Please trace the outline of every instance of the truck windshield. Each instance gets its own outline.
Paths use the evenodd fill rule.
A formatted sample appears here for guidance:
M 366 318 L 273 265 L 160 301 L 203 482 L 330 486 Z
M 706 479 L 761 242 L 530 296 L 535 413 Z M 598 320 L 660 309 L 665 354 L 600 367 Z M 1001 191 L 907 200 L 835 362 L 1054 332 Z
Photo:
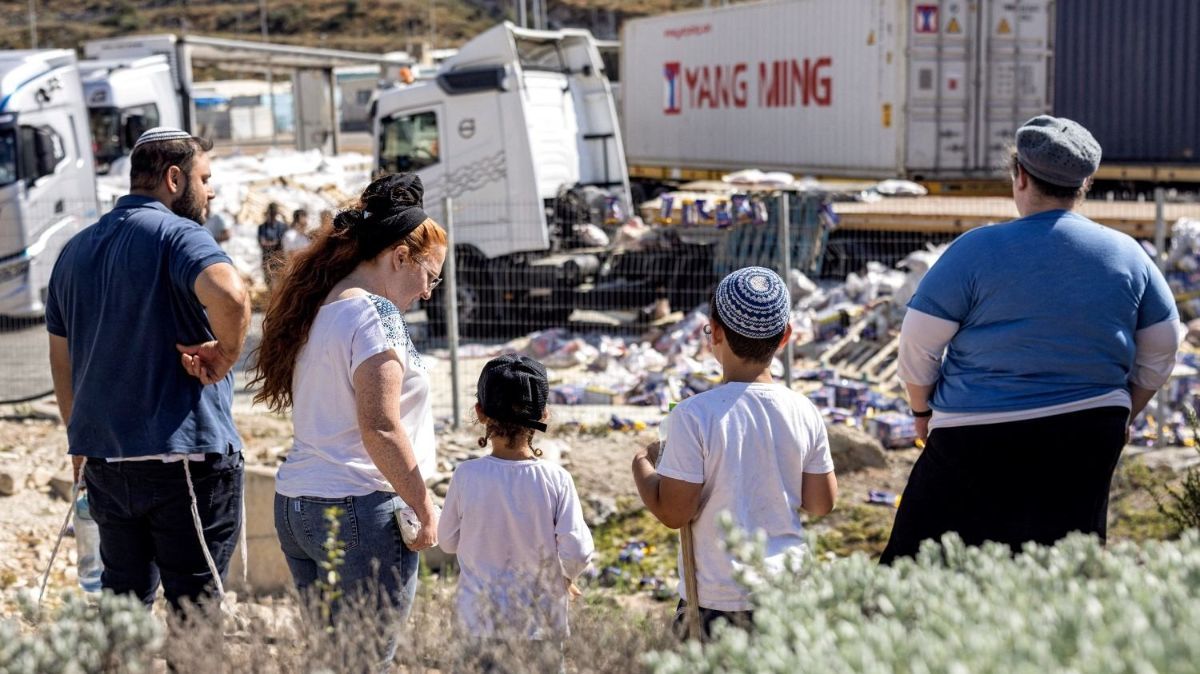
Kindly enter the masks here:
M 89 121 L 97 172 L 106 173 L 111 163 L 124 154 L 121 135 L 120 112 L 117 108 L 89 108 Z
M 89 119 L 97 172 L 107 173 L 112 162 L 121 157 L 130 153 L 136 140 L 144 131 L 159 125 L 159 114 L 155 104 L 119 108 L 89 108 Z
M 437 117 L 435 112 L 428 111 L 413 114 L 393 116 L 383 119 L 380 134 L 380 169 L 387 172 L 403 172 L 416 171 L 438 163 L 440 159 Z
M 566 68 L 556 42 L 540 40 L 517 38 L 515 42 L 521 67 L 526 70 L 534 70 L 558 72 L 566 72 Z
M 18 178 L 17 135 L 14 127 L 0 127 L 0 186 L 6 185 L 16 182 Z

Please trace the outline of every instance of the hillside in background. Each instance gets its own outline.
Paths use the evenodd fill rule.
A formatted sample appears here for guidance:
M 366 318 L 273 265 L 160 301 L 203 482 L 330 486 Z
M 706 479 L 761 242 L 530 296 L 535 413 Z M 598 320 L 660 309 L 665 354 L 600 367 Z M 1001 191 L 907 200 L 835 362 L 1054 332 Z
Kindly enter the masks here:
M 456 46 L 498 22 L 515 18 L 515 2 L 506 0 L 267 0 L 267 26 L 271 41 L 370 52 L 413 50 L 424 42 L 439 47 Z M 76 48 L 86 39 L 154 32 L 187 32 L 233 38 L 261 39 L 259 1 L 185 0 L 36 0 L 38 47 Z M 703 6 L 704 0 L 547 0 L 550 27 L 585 27 L 601 38 L 616 38 L 621 23 L 628 18 Z M 28 0 L 0 1 L 4 21 L 0 31 L 0 49 L 23 49 L 31 47 Z

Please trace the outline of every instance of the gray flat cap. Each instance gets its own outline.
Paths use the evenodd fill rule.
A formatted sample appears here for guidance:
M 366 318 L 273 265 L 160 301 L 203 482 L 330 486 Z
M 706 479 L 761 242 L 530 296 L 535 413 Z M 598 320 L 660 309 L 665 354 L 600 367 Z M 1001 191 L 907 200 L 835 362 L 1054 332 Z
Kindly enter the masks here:
M 1041 115 L 1028 120 L 1016 133 L 1016 143 L 1019 162 L 1030 174 L 1051 184 L 1063 187 L 1080 187 L 1099 167 L 1101 156 L 1101 147 L 1088 130 L 1070 119 Z

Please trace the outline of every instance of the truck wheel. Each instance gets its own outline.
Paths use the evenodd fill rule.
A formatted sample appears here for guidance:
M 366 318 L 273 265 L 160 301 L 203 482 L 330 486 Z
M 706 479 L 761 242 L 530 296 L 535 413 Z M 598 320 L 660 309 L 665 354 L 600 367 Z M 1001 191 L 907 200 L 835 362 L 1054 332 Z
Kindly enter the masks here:
M 480 277 L 477 273 L 465 274 L 460 273 L 457 285 L 458 320 L 460 337 L 479 333 L 484 328 L 483 321 L 485 315 L 482 288 L 479 282 Z M 446 305 L 446 295 L 449 287 L 444 285 L 431 299 L 426 307 L 430 331 L 433 337 L 443 337 L 447 336 Z
M 460 336 L 475 335 L 481 332 L 484 326 L 482 320 L 484 316 L 482 293 L 478 282 L 479 276 L 473 275 L 459 281 L 457 289 L 457 296 Z

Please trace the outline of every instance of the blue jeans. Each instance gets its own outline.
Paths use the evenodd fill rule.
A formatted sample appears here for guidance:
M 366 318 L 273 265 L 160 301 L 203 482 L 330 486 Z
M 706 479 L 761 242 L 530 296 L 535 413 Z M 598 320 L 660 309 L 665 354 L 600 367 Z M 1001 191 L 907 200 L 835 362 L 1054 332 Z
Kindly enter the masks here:
M 327 559 L 326 542 L 330 530 L 325 511 L 331 507 L 340 508 L 338 543 L 345 553 L 339 569 L 339 588 L 349 598 L 357 601 L 365 598 L 380 610 L 395 611 L 400 619 L 408 618 L 415 596 L 419 556 L 403 543 L 395 515 L 399 500 L 394 493 L 375 492 L 367 495 L 336 498 L 275 496 L 275 524 L 281 547 L 298 590 L 305 595 L 323 573 L 319 565 Z
M 191 502 L 183 462 L 137 461 L 108 463 L 103 459 L 88 459 L 84 472 L 90 508 L 100 532 L 100 550 L 103 563 L 102 587 L 114 593 L 135 595 L 148 607 L 152 606 L 160 581 L 169 605 L 178 610 L 184 601 L 195 602 L 213 595 L 215 587 L 191 513 Z M 225 575 L 239 534 L 244 461 L 240 452 L 228 454 L 206 454 L 204 461 L 188 462 L 206 545 L 220 575 Z

